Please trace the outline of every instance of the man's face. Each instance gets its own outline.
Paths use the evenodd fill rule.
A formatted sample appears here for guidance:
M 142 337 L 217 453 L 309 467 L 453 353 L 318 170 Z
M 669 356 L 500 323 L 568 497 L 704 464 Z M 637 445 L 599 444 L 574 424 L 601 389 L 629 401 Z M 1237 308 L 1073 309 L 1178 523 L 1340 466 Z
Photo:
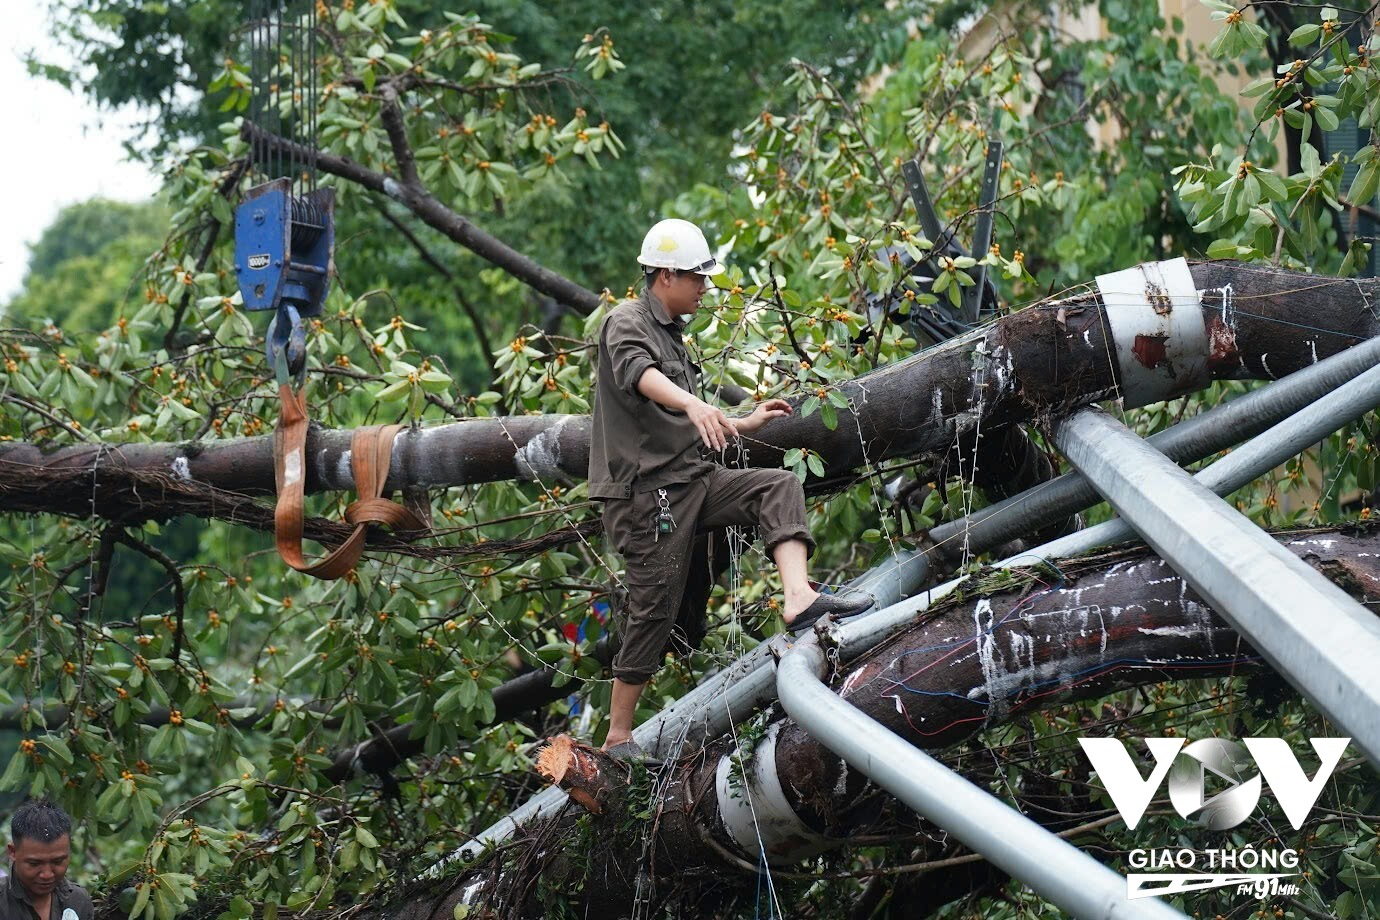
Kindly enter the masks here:
M 43 897 L 52 893 L 67 872 L 70 854 L 70 838 L 65 835 L 53 841 L 45 842 L 35 839 L 21 839 L 17 844 L 11 843 L 8 847 L 8 854 L 14 866 L 14 875 L 31 897 Z
M 673 316 L 688 315 L 695 313 L 699 306 L 702 297 L 709 287 L 709 280 L 706 276 L 692 272 L 667 271 L 661 274 L 663 281 L 659 295 L 668 312 Z

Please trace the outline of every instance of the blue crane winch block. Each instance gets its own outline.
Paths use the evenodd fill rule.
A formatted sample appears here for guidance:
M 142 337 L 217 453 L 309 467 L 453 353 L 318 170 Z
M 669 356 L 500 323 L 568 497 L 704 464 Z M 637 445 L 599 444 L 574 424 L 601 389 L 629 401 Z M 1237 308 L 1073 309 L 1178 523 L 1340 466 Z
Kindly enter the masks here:
M 299 376 L 305 368 L 305 332 L 300 319 L 321 314 L 333 267 L 334 228 L 333 223 L 334 189 L 319 189 L 301 196 L 292 196 L 290 179 L 280 178 L 251 189 L 235 211 L 235 268 L 245 308 L 252 311 L 275 310 L 265 346 L 270 365 L 283 377 L 282 369 Z M 280 358 L 285 360 L 284 369 L 279 366 Z

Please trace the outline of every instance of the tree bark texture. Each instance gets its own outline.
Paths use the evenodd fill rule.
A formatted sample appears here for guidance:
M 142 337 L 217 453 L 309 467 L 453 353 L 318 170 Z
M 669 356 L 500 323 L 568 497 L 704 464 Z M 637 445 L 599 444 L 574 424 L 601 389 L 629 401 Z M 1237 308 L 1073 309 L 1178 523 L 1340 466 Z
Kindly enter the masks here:
M 1101 297 L 1091 292 L 1030 307 L 963 337 L 838 385 L 851 404 L 831 431 L 817 414 L 776 419 L 747 441 L 752 466 L 779 466 L 786 449 L 806 446 L 822 455 L 831 481 L 883 459 L 934 454 L 1023 421 L 1056 417 L 1078 406 L 1117 396 L 1121 374 Z M 50 451 L 25 443 L 0 444 L 0 512 L 52 512 L 132 522 L 192 513 L 264 527 L 272 515 L 244 496 L 273 491 L 272 437 L 185 443 L 81 445 Z M 1217 262 L 1192 265 L 1209 339 L 1208 370 L 1214 379 L 1276 379 L 1374 336 L 1380 328 L 1380 280 L 1328 278 Z M 394 445 L 388 487 L 442 487 L 505 480 L 577 481 L 587 473 L 590 428 L 588 416 L 543 415 L 477 419 L 403 431 Z M 315 492 L 353 488 L 349 459 L 350 431 L 314 427 L 308 437 L 307 490 Z M 1164 397 L 1179 396 L 1160 341 L 1125 345 L 1143 365 L 1170 371 Z
M 873 825 L 889 799 L 791 720 L 781 718 L 756 741 L 743 774 L 769 750 L 789 814 L 774 813 L 758 790 L 754 839 L 738 840 L 725 813 L 734 806 L 717 788 L 723 760 L 738 751 L 731 738 L 718 739 L 656 772 L 620 763 L 567 739 L 544 753 L 540 769 L 598 809 L 583 820 L 575 803 L 554 819 L 522 830 L 499 857 L 428 889 L 387 912 L 391 918 L 447 918 L 462 900 L 483 910 L 470 916 L 541 917 L 550 892 L 566 892 L 578 915 L 589 909 L 603 916 L 627 916 L 635 903 L 697 905 L 704 910 L 755 897 L 760 846 L 778 867 L 847 842 Z M 998 590 L 956 599 L 855 661 L 833 678 L 834 691 L 916 747 L 945 749 L 1024 713 L 1169 679 L 1250 673 L 1266 667 L 1254 651 L 1159 558 L 1141 551 L 1066 564 L 1063 573 L 1027 572 Z M 1380 605 L 1380 529 L 1293 532 L 1280 537 L 1283 544 L 1366 605 Z M 930 875 L 933 885 L 943 885 L 946 872 L 969 871 L 957 867 Z

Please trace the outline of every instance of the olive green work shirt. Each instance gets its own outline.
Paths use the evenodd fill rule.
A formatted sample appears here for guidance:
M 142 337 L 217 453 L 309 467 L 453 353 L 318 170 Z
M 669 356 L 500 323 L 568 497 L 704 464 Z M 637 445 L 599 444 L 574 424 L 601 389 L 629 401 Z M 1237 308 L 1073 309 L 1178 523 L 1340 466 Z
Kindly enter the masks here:
M 0 880 L 0 920 L 92 920 L 94 913 L 93 903 L 84 889 L 64 878 L 53 891 L 49 917 L 38 917 L 29 894 L 10 872 L 9 876 Z M 74 916 L 67 916 L 69 912 Z
M 700 434 L 684 413 L 669 410 L 642 395 L 636 387 L 643 373 L 653 366 L 684 391 L 697 395 L 699 368 L 691 360 L 682 337 L 680 324 L 669 317 L 660 299 L 647 290 L 639 298 L 619 304 L 605 318 L 600 329 L 589 466 L 589 496 L 593 499 L 629 499 L 633 493 L 691 481 L 709 471 L 714 466 L 699 456 Z

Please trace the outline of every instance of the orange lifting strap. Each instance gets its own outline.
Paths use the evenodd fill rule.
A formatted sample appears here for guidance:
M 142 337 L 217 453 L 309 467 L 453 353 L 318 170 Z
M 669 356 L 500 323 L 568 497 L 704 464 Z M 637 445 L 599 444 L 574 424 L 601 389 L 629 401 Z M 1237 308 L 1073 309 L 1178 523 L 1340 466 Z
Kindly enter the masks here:
M 355 527 L 345 542 L 316 563 L 309 563 L 302 554 L 306 440 L 309 422 L 303 394 L 282 383 L 279 391 L 281 410 L 274 445 L 277 504 L 275 510 L 275 533 L 277 550 L 284 561 L 300 572 L 324 580 L 339 579 L 354 568 L 363 552 L 368 524 L 374 523 L 387 525 L 395 531 L 423 531 L 428 526 L 412 511 L 382 496 L 390 465 L 392 443 L 402 425 L 386 425 L 358 428 L 353 432 L 351 462 L 358 498 L 347 507 L 344 519 Z

